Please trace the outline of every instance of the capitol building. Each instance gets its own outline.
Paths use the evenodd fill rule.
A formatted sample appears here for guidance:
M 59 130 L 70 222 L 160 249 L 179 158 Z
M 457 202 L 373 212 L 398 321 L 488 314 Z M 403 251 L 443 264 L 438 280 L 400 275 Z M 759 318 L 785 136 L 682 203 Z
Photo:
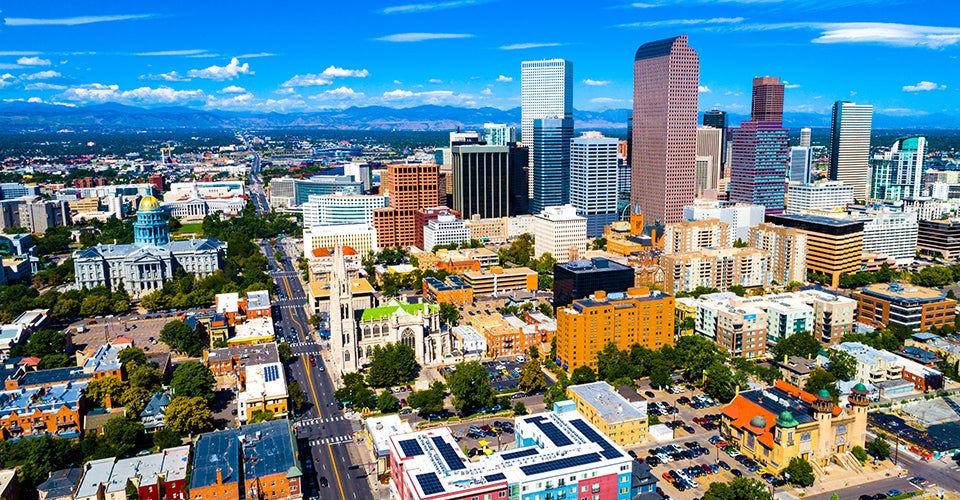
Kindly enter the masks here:
M 133 297 L 141 297 L 162 287 L 165 282 L 173 278 L 175 268 L 181 268 L 187 273 L 201 277 L 209 275 L 222 268 L 226 259 L 227 243 L 211 238 L 171 241 L 168 224 L 158 201 L 154 196 L 146 196 L 140 202 L 134 227 L 135 239 L 133 244 L 100 245 L 74 252 L 75 277 L 78 287 L 92 288 L 103 285 L 114 291 L 121 286 Z

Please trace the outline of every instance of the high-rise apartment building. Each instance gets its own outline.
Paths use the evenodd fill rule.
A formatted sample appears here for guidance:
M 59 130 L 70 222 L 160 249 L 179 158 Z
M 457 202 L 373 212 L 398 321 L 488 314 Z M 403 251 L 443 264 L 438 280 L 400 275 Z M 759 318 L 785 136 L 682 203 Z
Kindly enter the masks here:
M 415 212 L 419 209 L 438 205 L 439 194 L 443 189 L 440 184 L 439 167 L 435 164 L 420 163 L 422 164 L 392 164 L 388 166 L 389 207 L 376 210 L 374 214 L 374 225 L 377 236 L 377 244 L 383 248 L 398 246 L 410 246 L 416 244 L 416 232 L 421 229 L 415 225 Z
M 587 237 L 601 237 L 607 224 L 617 220 L 618 162 L 617 156 L 618 139 L 608 138 L 597 132 L 589 133 L 573 139 L 570 144 L 570 204 L 576 209 L 578 214 L 587 219 Z
M 778 226 L 768 223 L 764 223 L 750 229 L 750 246 L 766 251 L 770 253 L 768 264 L 772 281 L 782 285 L 793 282 L 805 283 L 806 279 L 806 269 L 807 235 L 798 229 Z
M 696 251 L 662 255 L 661 264 L 664 274 L 664 286 L 669 293 L 688 292 L 700 287 L 714 288 L 724 291 L 735 284 L 748 288 L 770 286 L 769 253 L 755 248 L 715 248 L 707 247 Z
M 461 243 L 470 240 L 471 236 L 470 228 L 465 225 L 463 220 L 450 213 L 440 215 L 435 219 L 429 221 L 423 229 L 424 249 L 430 251 L 434 246 L 441 245 L 446 245 L 452 243 Z
M 569 203 L 570 187 L 570 144 L 573 137 L 573 120 L 566 118 L 539 118 L 534 120 L 532 153 L 533 181 L 533 195 L 530 202 L 530 210 L 534 213 L 538 213 L 546 207 Z
M 527 204 L 526 175 L 526 150 L 518 147 L 513 143 L 505 145 L 495 145 L 479 143 L 455 143 L 452 147 L 452 181 L 453 208 L 468 218 L 478 214 L 482 218 L 506 217 L 525 213 Z
M 763 205 L 767 214 L 783 213 L 785 202 L 785 191 L 789 150 L 789 142 L 788 131 L 775 121 L 746 121 L 733 131 L 733 152 L 731 160 L 731 180 L 729 188 L 729 200 Z M 769 109 L 763 113 L 773 113 Z
M 842 219 L 805 215 L 782 214 L 768 216 L 767 221 L 777 225 L 799 229 L 807 234 L 807 251 L 806 266 L 809 271 L 825 274 L 830 278 L 830 286 L 838 287 L 841 274 L 852 274 L 859 271 L 863 252 L 863 221 L 852 219 Z
M 778 77 L 754 77 L 753 82 L 751 116 L 751 121 L 772 121 L 782 123 L 783 117 L 784 83 L 783 85 Z
M 745 242 L 749 241 L 749 229 L 764 222 L 764 206 L 723 201 L 698 200 L 692 205 L 683 208 L 683 218 L 687 220 L 700 220 L 717 219 L 728 225 L 728 240 L 723 246 L 733 246 L 737 239 Z
M 790 148 L 789 157 L 789 169 L 788 178 L 789 182 L 807 183 L 811 181 L 812 169 L 812 151 L 810 147 L 799 146 Z
M 534 238 L 534 255 L 538 258 L 545 253 L 550 253 L 560 263 L 578 259 L 580 254 L 586 250 L 587 237 L 586 230 L 586 218 L 577 215 L 576 209 L 569 205 L 547 207 L 540 213 L 534 216 L 531 227 Z
M 708 247 L 724 247 L 729 246 L 729 225 L 717 219 L 705 219 L 703 220 L 684 220 L 679 223 L 666 225 L 664 229 L 663 251 L 665 254 L 687 252 L 691 252 Z
M 697 52 L 687 44 L 687 35 L 647 43 L 639 47 L 635 54 L 634 73 L 633 130 L 631 139 L 633 143 L 631 202 L 638 202 L 646 219 L 653 223 L 674 223 L 680 221 L 683 207 L 692 203 L 695 195 L 694 177 L 695 173 L 696 139 L 699 74 L 699 58 Z
M 666 345 L 673 345 L 674 333 L 674 297 L 665 293 L 645 288 L 630 288 L 625 297 L 609 295 L 605 292 L 599 291 L 589 298 L 574 301 L 568 306 L 559 308 L 557 312 L 557 350 L 558 362 L 563 369 L 570 372 L 580 366 L 597 367 L 597 353 L 601 351 L 610 343 L 614 343 L 620 349 L 627 349 L 635 343 L 654 350 Z
M 807 148 L 811 147 L 811 137 L 812 133 L 811 128 L 807 127 L 803 127 L 805 128 L 801 128 L 800 133 L 799 146 L 802 147 L 807 147 Z
M 534 120 L 542 118 L 573 119 L 573 63 L 562 59 L 552 59 L 550 60 L 527 61 L 521 62 L 521 140 L 529 149 L 528 163 L 532 168 L 528 173 L 528 198 L 534 198 L 535 193 L 533 152 Z
M 917 198 L 923 196 L 923 163 L 926 150 L 926 139 L 921 135 L 897 139 L 888 152 L 875 154 L 871 161 L 871 171 L 870 194 L 871 199 L 901 200 L 907 198 Z
M 387 206 L 387 197 L 380 195 L 368 195 L 336 193 L 327 195 L 310 195 L 307 202 L 302 205 L 304 227 L 326 224 L 352 224 L 363 223 L 373 228 L 373 217 L 374 211 Z
M 488 123 L 484 123 L 484 134 L 483 139 L 488 145 L 501 146 L 506 146 L 517 142 L 516 135 L 516 128 L 505 124 Z
M 720 177 L 723 146 L 723 129 L 705 126 L 697 128 L 696 143 L 696 192 L 699 197 L 705 189 L 717 189 Z
M 853 187 L 841 182 L 821 181 L 816 183 L 806 184 L 808 183 L 799 184 L 791 183 L 787 188 L 787 199 L 786 214 L 801 214 L 808 211 L 813 211 L 824 208 L 844 207 L 854 202 L 854 194 Z
M 33 201 L 29 201 L 19 207 L 20 227 L 26 228 L 29 232 L 37 234 L 44 234 L 48 229 L 59 226 L 66 226 L 72 223 L 69 205 L 68 201 L 58 200 L 37 200 Z
M 873 105 L 860 105 L 850 102 L 838 101 L 833 104 L 832 118 L 829 175 L 830 180 L 842 181 L 846 184 L 854 187 L 854 197 L 859 200 L 865 199 L 868 194 L 869 170 L 869 155 Z

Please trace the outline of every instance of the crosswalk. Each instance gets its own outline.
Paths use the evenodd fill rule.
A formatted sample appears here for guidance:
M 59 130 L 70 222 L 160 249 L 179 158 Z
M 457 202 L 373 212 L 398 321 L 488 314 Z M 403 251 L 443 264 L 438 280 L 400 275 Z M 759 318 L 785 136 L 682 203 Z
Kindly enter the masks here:
M 340 414 L 340 416 L 329 417 L 308 419 L 297 421 L 294 425 L 295 428 L 304 427 L 314 426 L 320 424 L 346 420 L 348 418 Z
M 345 436 L 340 436 L 324 438 L 310 441 L 309 446 L 314 447 L 329 444 L 344 444 L 352 442 L 354 440 L 353 436 L 347 435 Z
M 299 352 L 294 353 L 299 356 L 301 355 L 314 356 L 321 356 L 322 352 L 319 350 L 315 350 L 311 351 L 307 351 Z
M 316 343 L 314 342 L 297 342 L 289 344 L 292 348 L 301 347 L 314 347 L 314 348 L 318 347 Z

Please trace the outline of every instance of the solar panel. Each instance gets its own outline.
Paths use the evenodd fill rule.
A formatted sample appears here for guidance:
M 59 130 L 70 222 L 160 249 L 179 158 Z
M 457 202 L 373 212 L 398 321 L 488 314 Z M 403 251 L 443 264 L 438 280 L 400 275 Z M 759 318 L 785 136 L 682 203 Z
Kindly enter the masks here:
M 500 454 L 503 460 L 510 460 L 523 457 L 530 456 L 538 454 L 537 448 L 529 448 L 524 450 L 513 452 Z
M 455 449 L 441 437 L 437 436 L 432 438 L 434 445 L 441 454 L 448 467 L 452 470 L 456 470 L 465 469 L 466 467 L 461 460 Z
M 568 438 L 556 425 L 551 422 L 539 421 L 535 421 L 534 423 L 546 436 L 555 446 L 559 447 L 572 445 L 573 441 Z
M 416 477 L 425 495 L 432 495 L 445 492 L 444 488 L 435 473 L 418 474 Z
M 613 459 L 621 457 L 622 455 L 610 442 L 598 433 L 585 422 L 582 420 L 571 420 L 571 424 L 582 434 L 589 440 L 601 446 L 602 449 L 601 454 L 604 458 Z
M 264 371 L 264 378 L 266 382 L 276 381 L 279 377 L 279 371 L 277 366 L 272 365 L 266 367 Z
M 596 453 L 581 455 L 559 459 L 543 463 L 539 463 L 520 467 L 521 471 L 528 476 L 533 475 L 556 471 L 572 467 L 595 463 L 601 461 L 600 455 Z
M 423 455 L 424 453 L 418 442 L 413 439 L 401 441 L 400 440 L 399 444 L 405 457 L 417 456 L 418 455 Z
M 485 479 L 490 482 L 498 481 L 502 480 L 506 480 L 506 476 L 502 473 L 496 473 L 494 474 L 485 476 Z

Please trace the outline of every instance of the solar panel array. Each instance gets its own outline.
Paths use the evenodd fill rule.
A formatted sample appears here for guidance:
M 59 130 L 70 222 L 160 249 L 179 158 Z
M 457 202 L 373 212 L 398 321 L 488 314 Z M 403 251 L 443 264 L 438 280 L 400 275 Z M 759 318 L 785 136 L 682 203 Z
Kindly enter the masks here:
M 621 457 L 622 455 L 608 440 L 604 438 L 586 423 L 582 419 L 571 420 L 571 424 L 582 434 L 589 440 L 601 446 L 602 449 L 601 454 L 604 458 L 613 459 Z
M 484 477 L 487 481 L 491 482 L 503 480 L 506 480 L 506 476 L 502 473 L 496 473 L 494 474 L 488 475 Z
M 541 420 L 533 422 L 544 434 L 547 438 L 551 440 L 555 446 L 560 447 L 572 445 L 573 441 L 565 434 L 553 423 Z
M 414 439 L 399 441 L 398 445 L 399 444 L 405 457 L 417 456 L 418 455 L 423 455 L 424 453 L 418 442 Z
M 433 495 L 445 492 L 445 490 L 435 473 L 426 473 L 424 474 L 418 474 L 416 477 L 419 484 L 425 495 Z
M 599 454 L 595 453 L 588 454 L 558 459 L 547 462 L 521 466 L 521 471 L 528 476 L 545 473 L 564 469 L 598 462 L 602 460 Z
M 530 448 L 519 451 L 507 453 L 503 453 L 500 455 L 503 460 L 510 460 L 523 457 L 530 456 L 538 454 L 537 448 Z
M 455 449 L 440 436 L 437 436 L 432 438 L 434 445 L 440 453 L 447 465 L 452 470 L 458 470 L 465 469 L 466 467 L 461 460 Z
M 279 367 L 275 365 L 270 365 L 264 368 L 264 378 L 266 382 L 271 382 L 279 379 Z

